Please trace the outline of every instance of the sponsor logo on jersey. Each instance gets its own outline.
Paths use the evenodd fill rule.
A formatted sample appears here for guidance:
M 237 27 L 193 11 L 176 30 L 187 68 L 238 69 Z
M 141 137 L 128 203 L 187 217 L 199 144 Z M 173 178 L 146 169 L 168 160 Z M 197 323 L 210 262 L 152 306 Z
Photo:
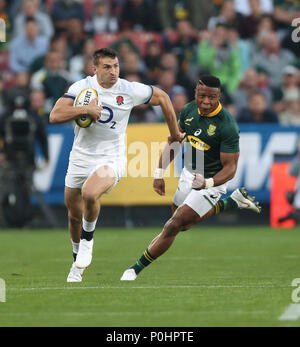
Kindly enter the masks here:
M 188 139 L 188 140 L 193 147 L 199 150 L 203 150 L 205 151 L 210 149 L 211 147 L 203 141 L 194 136 L 191 135 L 187 137 Z
M 184 123 L 189 126 L 190 126 L 190 122 L 195 118 L 193 117 L 185 119 Z
M 121 96 L 117 96 L 116 99 L 116 101 L 118 105 L 119 106 L 123 104 L 124 104 L 124 98 Z
M 216 130 L 216 126 L 211 124 L 210 123 L 208 130 L 207 129 L 207 134 L 210 136 L 214 135 Z

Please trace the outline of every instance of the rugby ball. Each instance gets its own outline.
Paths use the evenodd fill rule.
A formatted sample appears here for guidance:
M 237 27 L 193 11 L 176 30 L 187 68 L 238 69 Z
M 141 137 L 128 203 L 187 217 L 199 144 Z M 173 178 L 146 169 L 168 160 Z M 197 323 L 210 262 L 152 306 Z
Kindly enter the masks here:
M 98 97 L 98 94 L 96 90 L 92 88 L 85 88 L 85 89 L 81 91 L 74 101 L 74 105 L 75 107 L 86 106 L 94 99 Z M 87 115 L 80 115 L 75 121 L 78 126 L 82 128 L 86 128 L 90 127 L 93 123 L 93 120 Z M 99 106 L 99 101 L 98 104 Z

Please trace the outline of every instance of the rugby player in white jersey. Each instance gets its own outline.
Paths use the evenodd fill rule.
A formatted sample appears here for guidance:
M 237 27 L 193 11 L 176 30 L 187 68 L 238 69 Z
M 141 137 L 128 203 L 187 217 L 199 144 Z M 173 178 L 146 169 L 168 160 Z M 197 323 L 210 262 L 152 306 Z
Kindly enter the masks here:
M 159 88 L 136 82 L 130 82 L 119 78 L 119 61 L 115 51 L 108 48 L 103 48 L 94 52 L 93 57 L 95 75 L 81 80 L 71 85 L 67 93 L 58 100 L 50 115 L 50 122 L 56 124 L 68 122 L 76 119 L 83 114 L 89 115 L 93 119 L 94 125 L 88 128 L 81 128 L 76 125 L 74 141 L 69 160 L 69 164 L 65 180 L 65 203 L 68 210 L 68 225 L 72 243 L 74 260 L 66 282 L 81 282 L 83 271 L 91 264 L 93 245 L 93 236 L 100 210 L 100 199 L 103 193 L 107 193 L 118 183 L 125 171 L 126 162 L 125 149 L 125 134 L 131 110 L 135 106 L 146 103 L 161 107 L 170 132 L 170 141 L 182 141 L 185 135 L 180 132 L 172 104 L 167 94 Z M 88 106 L 73 107 L 74 100 L 84 88 L 94 88 L 97 92 L 101 103 L 100 107 L 97 99 L 92 100 Z

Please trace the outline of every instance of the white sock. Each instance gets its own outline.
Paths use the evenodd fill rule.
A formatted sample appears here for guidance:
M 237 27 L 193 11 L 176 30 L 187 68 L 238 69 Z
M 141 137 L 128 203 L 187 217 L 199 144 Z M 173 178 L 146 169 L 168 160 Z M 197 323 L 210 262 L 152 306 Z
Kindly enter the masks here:
M 73 249 L 73 253 L 78 254 L 79 247 L 79 243 L 76 243 L 72 240 L 71 239 Z
M 93 232 L 95 229 L 97 221 L 97 218 L 95 221 L 91 222 L 86 221 L 83 217 L 82 222 L 82 226 L 84 231 L 89 232 Z

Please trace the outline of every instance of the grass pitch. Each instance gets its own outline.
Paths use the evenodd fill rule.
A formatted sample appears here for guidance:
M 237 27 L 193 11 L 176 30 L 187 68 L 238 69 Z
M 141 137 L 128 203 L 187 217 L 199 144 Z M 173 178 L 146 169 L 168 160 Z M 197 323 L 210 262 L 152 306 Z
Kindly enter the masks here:
M 141 229 L 96 229 L 93 262 L 85 272 L 83 283 L 65 283 L 72 261 L 72 248 L 67 230 L 0 230 L 0 278 L 4 279 L 6 284 L 6 302 L 0 302 L 0 326 L 67 326 L 138 327 L 142 326 L 163 327 L 238 326 L 300 326 L 300 319 L 288 320 L 278 320 L 291 303 L 292 279 L 300 277 L 300 228 L 285 230 L 272 230 L 264 227 L 246 228 L 225 228 L 199 227 L 180 234 L 168 252 L 143 271 L 135 282 L 121 282 L 120 278 L 124 270 L 134 263 L 155 236 L 159 233 L 160 229 L 149 228 Z

